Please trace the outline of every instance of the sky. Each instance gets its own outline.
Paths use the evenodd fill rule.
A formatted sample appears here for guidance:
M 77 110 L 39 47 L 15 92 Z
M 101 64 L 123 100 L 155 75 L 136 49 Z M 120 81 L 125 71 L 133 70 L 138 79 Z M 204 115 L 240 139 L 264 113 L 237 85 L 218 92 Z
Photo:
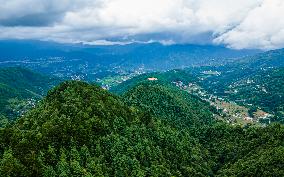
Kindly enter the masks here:
M 0 0 L 0 39 L 24 39 L 47 40 L 68 43 L 76 43 L 80 42 L 88 44 L 124 44 L 134 42 L 160 42 L 167 45 L 179 43 L 224 45 L 231 48 L 238 49 L 258 49 L 267 50 L 280 48 L 284 48 L 284 0 Z

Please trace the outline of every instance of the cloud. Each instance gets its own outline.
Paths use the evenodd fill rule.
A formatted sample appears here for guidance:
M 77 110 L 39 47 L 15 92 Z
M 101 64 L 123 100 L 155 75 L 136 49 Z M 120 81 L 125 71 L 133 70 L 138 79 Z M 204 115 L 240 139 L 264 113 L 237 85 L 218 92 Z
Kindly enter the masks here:
M 249 48 L 272 49 L 280 48 L 284 47 L 284 20 L 281 19 L 284 14 L 284 1 L 280 0 L 265 0 L 261 5 L 257 7 L 250 11 L 244 20 L 233 29 L 213 40 L 217 43 L 224 43 L 228 45 L 233 48 Z
M 152 41 L 172 41 L 169 43 L 207 43 L 224 44 L 233 48 L 253 48 L 268 49 L 284 47 L 284 25 L 284 21 L 280 19 L 284 14 L 284 8 L 282 0 L 174 0 L 59 0 L 44 0 L 40 1 L 36 0 L 0 0 L 0 38 L 5 39 L 9 38 L 28 39 L 53 40 L 60 42 L 81 42 L 93 44 L 104 42 L 104 44 L 123 43 L 127 43 L 133 41 L 139 41 L 143 42 Z
M 82 1 L 76 0 L 59 0 L 61 1 L 53 0 L 40 0 L 42 1 L 34 0 L 10 0 L 8 1 L 4 0 L 0 0 L 0 25 L 5 26 L 47 26 L 59 21 L 63 18 L 66 12 L 78 9 L 82 5 L 86 5 L 91 1 L 81 0 Z

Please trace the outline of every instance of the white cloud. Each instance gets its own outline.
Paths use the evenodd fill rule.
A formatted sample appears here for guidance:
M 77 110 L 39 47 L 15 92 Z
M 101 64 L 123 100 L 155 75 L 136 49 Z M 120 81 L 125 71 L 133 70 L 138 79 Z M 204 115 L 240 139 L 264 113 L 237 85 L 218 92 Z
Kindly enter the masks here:
M 246 17 L 237 27 L 215 39 L 215 42 L 220 43 L 224 43 L 234 48 L 250 48 L 271 49 L 280 48 L 284 47 L 284 21 L 282 18 L 284 14 L 284 1 L 280 0 L 265 0 L 260 6 L 250 11 Z
M 12 0 L 8 1 L 0 0 L 1 5 L 0 10 L 0 38 L 19 38 L 23 39 L 27 38 L 49 40 L 54 40 L 62 42 L 80 42 L 91 43 L 102 42 L 109 45 L 108 39 L 114 42 L 123 43 L 134 40 L 153 41 L 171 41 L 171 43 L 188 43 L 205 41 L 220 44 L 225 44 L 234 48 L 256 48 L 267 49 L 284 47 L 284 22 L 281 18 L 284 14 L 284 4 L 282 0 L 174 0 L 62 0 L 58 1 L 52 0 Z M 29 20 L 33 22 L 29 24 Z M 41 22 L 45 20 L 45 24 Z

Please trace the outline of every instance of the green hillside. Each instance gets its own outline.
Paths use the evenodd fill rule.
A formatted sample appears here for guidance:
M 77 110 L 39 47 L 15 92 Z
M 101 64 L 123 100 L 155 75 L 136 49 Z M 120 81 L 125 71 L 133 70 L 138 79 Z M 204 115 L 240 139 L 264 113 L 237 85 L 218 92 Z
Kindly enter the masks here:
M 13 118 L 22 114 L 28 107 L 32 107 L 38 99 L 42 98 L 52 86 L 56 85 L 59 81 L 56 79 L 45 76 L 26 69 L 15 67 L 9 68 L 0 68 L 0 95 L 1 93 L 0 102 L 0 116 L 1 114 L 10 118 Z
M 231 90 L 235 90 L 237 92 L 229 95 L 230 99 L 235 100 L 241 100 L 242 103 L 251 104 L 255 106 L 255 107 L 259 107 L 266 111 L 271 113 L 276 114 L 278 121 L 284 121 L 283 116 L 284 118 L 284 67 L 279 69 L 274 69 L 270 70 L 262 71 L 253 76 L 241 80 L 237 82 L 232 85 Z
M 260 127 L 249 126 L 244 128 L 231 126 L 224 124 L 217 123 L 210 127 L 201 128 L 199 138 L 200 142 L 210 153 L 211 159 L 214 159 L 215 165 L 211 168 L 215 176 L 275 176 L 279 177 L 284 175 L 283 166 L 284 168 L 284 126 L 279 124 L 273 124 L 264 128 Z
M 212 113 L 210 109 L 212 110 L 208 103 L 205 102 L 196 97 L 191 95 L 185 91 L 181 91 L 178 87 L 172 86 L 168 84 L 163 83 L 162 85 L 160 81 L 144 81 L 124 94 L 123 97 L 129 105 L 135 106 L 144 111 L 150 113 L 155 116 L 166 120 L 174 125 L 184 127 L 196 126 L 207 125 L 213 121 Z
M 45 98 L 33 109 L 14 123 L 0 129 L 0 176 L 98 176 L 246 176 L 283 176 L 284 158 L 284 127 L 278 124 L 274 124 L 264 128 L 249 126 L 243 128 L 213 121 L 207 105 L 189 95 L 183 95 L 183 91 L 173 89 L 171 86 L 145 83 L 130 90 L 121 98 L 110 93 L 97 86 L 78 81 L 69 81 L 63 83 L 51 90 Z M 181 129 L 175 125 L 184 122 L 186 126 Z M 147 110 L 147 102 L 150 110 Z M 159 106 L 158 103 L 166 106 Z
M 211 169 L 216 176 L 281 176 L 284 172 L 281 168 L 284 164 L 283 148 L 284 127 L 276 124 L 266 128 L 248 127 L 241 128 L 218 122 L 213 120 L 212 115 L 212 108 L 207 104 L 189 94 L 174 87 L 165 84 L 161 85 L 158 81 L 145 81 L 127 92 L 122 96 L 127 100 L 128 104 L 133 105 L 153 115 L 169 122 L 172 126 L 185 128 L 187 132 L 191 132 L 191 136 L 195 136 L 203 146 L 209 152 L 212 163 Z M 261 170 L 257 169 L 261 166 Z
M 243 67 L 254 69 L 257 69 L 271 67 L 284 67 L 284 49 L 276 49 L 278 50 L 273 50 L 262 53 L 255 55 L 241 58 L 235 59 L 233 61 L 232 65 L 237 65 Z
M 130 89 L 138 85 L 142 82 L 147 81 L 148 78 L 157 78 L 159 83 L 166 83 L 170 84 L 173 82 L 181 81 L 187 83 L 196 81 L 196 80 L 190 73 L 185 70 L 179 70 L 181 69 L 177 70 L 172 70 L 165 72 L 159 72 L 143 74 L 135 77 L 126 81 L 122 83 L 117 86 L 111 88 L 110 91 L 116 94 L 122 94 L 126 92 Z
M 1 154 L 0 169 L 0 176 L 187 176 L 190 174 L 194 176 L 207 176 L 212 174 L 210 167 L 210 161 L 208 161 L 208 152 L 199 144 L 197 140 L 189 135 L 189 133 L 180 131 L 160 121 L 160 120 L 144 114 L 133 107 L 128 107 L 117 97 L 98 87 L 81 82 L 77 82 L 73 81 L 64 83 L 52 90 L 36 109 L 34 109 L 25 116 L 19 119 L 15 125 L 2 129 L 1 130 L 0 150 Z
M 250 113 L 260 109 L 270 114 L 269 120 L 283 123 L 284 119 L 284 104 L 283 100 L 284 92 L 283 82 L 284 78 L 284 49 L 277 49 L 279 50 L 274 50 L 247 57 L 235 59 L 222 66 L 209 67 L 211 66 L 191 68 L 186 69 L 187 72 L 198 78 L 198 84 L 209 93 L 216 96 L 221 97 L 227 101 L 232 101 L 237 103 L 250 109 Z M 267 116 L 260 116 L 265 117 L 265 121 L 267 121 Z M 217 74 L 211 74 L 213 73 L 219 73 Z
M 191 73 L 195 76 L 204 77 L 203 71 L 216 71 L 220 73 L 220 75 L 207 75 L 202 82 L 204 87 L 208 89 L 221 95 L 224 95 L 225 90 L 229 85 L 233 83 L 249 77 L 253 77 L 264 71 L 270 71 L 274 69 L 280 69 L 284 67 L 284 49 L 277 49 L 279 50 L 274 50 L 258 54 L 257 55 L 240 58 L 233 59 L 228 61 L 225 65 L 219 66 L 211 66 L 201 67 L 189 68 L 187 72 Z M 269 74 L 268 72 L 265 74 Z
M 284 88 L 283 84 L 284 76 L 284 68 L 270 68 L 254 70 L 250 69 L 230 68 L 226 68 L 226 70 L 222 70 L 217 68 L 203 68 L 196 71 L 195 76 L 201 78 L 197 83 L 209 93 L 223 98 L 230 101 L 233 101 L 240 105 L 243 105 L 254 110 L 258 108 L 263 110 L 271 114 L 275 115 L 274 121 L 278 121 L 282 122 L 284 115 L 284 104 L 283 100 L 284 94 Z M 209 70 L 216 71 L 222 74 L 219 75 L 206 75 L 201 72 Z

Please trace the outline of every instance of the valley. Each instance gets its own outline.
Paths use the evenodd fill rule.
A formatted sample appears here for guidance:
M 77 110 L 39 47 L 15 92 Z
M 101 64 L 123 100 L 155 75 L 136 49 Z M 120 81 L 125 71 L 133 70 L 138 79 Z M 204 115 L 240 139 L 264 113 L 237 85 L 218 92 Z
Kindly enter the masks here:
M 284 177 L 284 19 L 284 0 L 244 0 L 240 1 L 228 0 L 65 0 L 4 0 L 0 2 L 0 177 Z
M 37 176 L 42 173 L 46 176 L 187 176 L 233 176 L 262 176 L 262 174 L 280 176 L 284 173 L 281 165 L 283 161 L 283 140 L 284 136 L 283 121 L 283 69 L 278 52 L 269 53 L 257 54 L 257 58 L 253 57 L 252 62 L 258 62 L 258 58 L 262 58 L 260 67 L 247 67 L 251 63 L 243 64 L 243 58 L 232 63 L 233 59 L 217 64 L 198 65 L 168 69 L 154 68 L 143 65 L 134 68 L 95 64 L 84 59 L 52 58 L 41 59 L 35 58 L 1 63 L 0 74 L 1 111 L 0 116 L 0 175 L 9 176 Z M 259 169 L 262 162 L 266 165 Z
M 168 45 L 163 45 L 155 42 L 147 44 L 139 43 L 135 43 L 124 45 L 110 45 L 108 46 L 98 45 L 68 44 L 27 40 L 0 40 L 0 67 L 18 66 L 28 68 L 32 70 L 65 79 L 78 79 L 90 81 L 94 81 L 103 77 L 119 75 L 128 75 L 133 73 L 162 71 L 180 68 L 185 68 L 191 66 L 203 66 L 218 65 L 227 63 L 229 59 L 253 55 L 261 51 L 255 50 L 233 50 L 221 46 L 184 44 Z

